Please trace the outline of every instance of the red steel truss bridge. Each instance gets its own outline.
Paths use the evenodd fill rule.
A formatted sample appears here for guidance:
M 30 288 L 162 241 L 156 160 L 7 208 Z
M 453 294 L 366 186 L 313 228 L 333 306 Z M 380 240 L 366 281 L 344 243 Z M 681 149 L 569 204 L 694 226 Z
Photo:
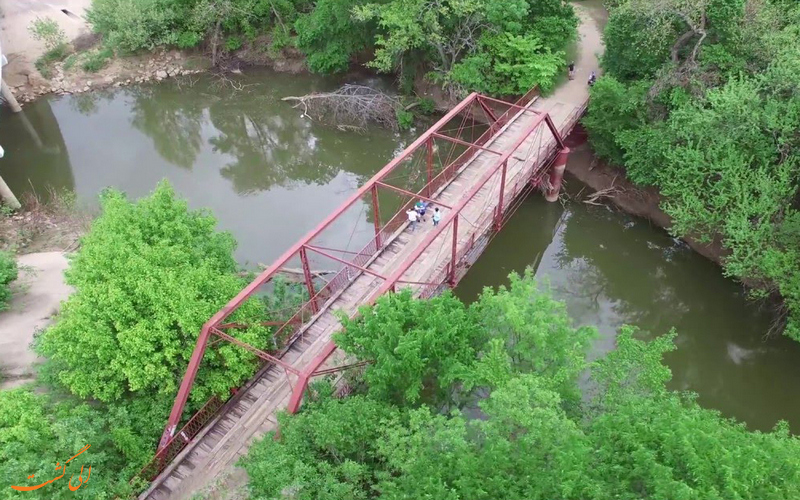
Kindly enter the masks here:
M 355 366 L 340 353 L 331 339 L 340 326 L 335 311 L 354 316 L 360 306 L 371 303 L 383 294 L 409 286 L 419 298 L 428 298 L 456 285 L 530 190 L 540 189 L 551 202 L 557 198 L 569 150 L 562 142 L 585 110 L 585 101 L 576 105 L 538 98 L 534 90 L 513 104 L 474 93 L 468 96 L 383 168 L 330 215 L 268 267 L 203 326 L 154 459 L 138 475 L 152 484 L 139 498 L 157 500 L 186 498 L 224 473 L 245 453 L 254 439 L 277 428 L 276 411 L 297 412 L 310 379 Z M 231 342 L 255 354 L 263 363 L 257 374 L 226 401 L 214 397 L 191 417 L 183 413 L 205 351 L 220 342 Z M 270 283 L 286 269 L 300 269 L 308 300 L 290 310 L 272 311 L 266 324 L 272 326 L 277 346 L 251 346 L 236 338 L 239 325 L 225 321 L 249 298 L 270 291 Z M 373 228 L 361 250 L 325 247 L 326 233 L 353 234 L 354 225 L 364 221 L 364 211 Z M 409 228 L 405 211 L 421 198 L 443 211 L 439 226 L 421 222 L 414 232 Z M 313 272 L 314 268 L 335 270 L 325 275 Z

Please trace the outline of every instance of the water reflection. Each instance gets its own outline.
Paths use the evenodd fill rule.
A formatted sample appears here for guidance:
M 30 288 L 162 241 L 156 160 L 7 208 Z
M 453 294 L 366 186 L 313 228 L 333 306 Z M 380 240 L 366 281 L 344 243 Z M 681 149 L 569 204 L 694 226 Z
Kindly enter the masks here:
M 522 271 L 528 265 L 535 265 L 537 277 L 548 283 L 556 297 L 564 301 L 576 325 L 597 325 L 600 335 L 590 356 L 595 357 L 613 348 L 615 333 L 622 324 L 637 325 L 645 336 L 659 335 L 676 328 L 678 349 L 666 357 L 673 372 L 672 389 L 697 391 L 701 404 L 746 422 L 753 429 L 770 430 L 779 419 L 789 420 L 794 432 L 800 432 L 800 401 L 795 390 L 800 384 L 800 344 L 783 337 L 766 340 L 762 337 L 769 327 L 770 316 L 748 300 L 740 286 L 722 276 L 719 268 L 645 222 L 602 207 L 591 207 L 581 203 L 549 204 L 539 196 L 532 196 L 469 272 L 457 291 L 467 301 L 475 298 L 482 285 L 495 286 L 506 283 L 506 276 L 511 270 Z M 553 212 L 562 214 L 553 227 Z
M 205 119 L 204 114 L 205 104 L 202 99 L 187 98 L 180 85 L 149 85 L 136 88 L 126 91 L 132 96 L 131 115 L 131 124 L 152 139 L 154 148 L 162 158 L 176 166 L 190 170 L 195 163 L 203 143 L 202 126 Z
M 38 195 L 46 198 L 49 189 L 61 191 L 74 191 L 75 181 L 70 162 L 70 158 L 59 123 L 48 101 L 44 100 L 28 106 L 20 113 L 12 113 L 5 107 L 0 108 L 0 139 L 6 155 L 0 160 L 0 166 L 3 178 L 17 195 L 33 191 Z M 28 181 L 40 178 L 50 179 L 46 184 Z
M 271 261 L 338 206 L 414 136 L 374 128 L 361 134 L 336 130 L 305 117 L 280 98 L 337 87 L 341 82 L 324 78 L 281 75 L 265 71 L 239 77 L 235 87 L 209 75 L 107 92 L 39 100 L 25 108 L 29 112 L 47 111 L 51 127 L 64 132 L 55 155 L 42 157 L 42 148 L 31 144 L 23 127 L 11 116 L 0 121 L 4 148 L 14 133 L 16 149 L 7 147 L 7 156 L 2 160 L 3 173 L 11 188 L 21 192 L 57 184 L 75 191 L 80 199 L 94 203 L 99 192 L 109 185 L 123 190 L 133 198 L 146 194 L 165 176 L 194 208 L 210 208 L 220 222 L 220 227 L 232 232 L 240 244 L 236 258 L 252 265 Z M 373 229 L 371 209 L 359 204 L 342 221 L 342 228 L 333 227 L 326 244 L 354 249 L 365 243 Z

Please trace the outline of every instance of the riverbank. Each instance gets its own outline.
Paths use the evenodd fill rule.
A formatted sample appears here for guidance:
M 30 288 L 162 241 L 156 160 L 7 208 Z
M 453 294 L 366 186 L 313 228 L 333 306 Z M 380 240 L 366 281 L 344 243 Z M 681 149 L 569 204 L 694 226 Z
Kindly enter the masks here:
M 591 161 L 576 161 L 567 163 L 567 171 L 582 183 L 594 191 L 593 202 L 609 201 L 626 213 L 646 219 L 657 226 L 667 231 L 672 227 L 672 219 L 661 208 L 662 197 L 656 188 L 643 188 L 632 183 L 628 180 L 623 169 L 608 164 L 601 160 L 595 159 Z M 721 265 L 727 251 L 718 239 L 707 244 L 690 237 L 683 237 L 682 240 L 697 253 L 717 264 Z M 582 130 L 576 130 L 568 143 L 573 155 L 591 155 L 591 149 Z

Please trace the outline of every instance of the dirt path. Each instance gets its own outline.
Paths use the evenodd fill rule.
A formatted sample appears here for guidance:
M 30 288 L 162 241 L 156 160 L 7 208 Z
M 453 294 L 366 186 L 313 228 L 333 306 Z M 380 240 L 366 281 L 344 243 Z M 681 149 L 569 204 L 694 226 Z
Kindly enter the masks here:
M 24 255 L 17 259 L 20 270 L 20 278 L 12 284 L 13 295 L 9 310 L 0 313 L 0 389 L 7 389 L 31 381 L 35 378 L 35 364 L 39 359 L 29 346 L 35 333 L 49 325 L 54 314 L 58 311 L 61 301 L 68 297 L 72 289 L 64 283 L 63 273 L 69 264 L 65 254 L 61 252 L 44 252 Z
M 45 51 L 44 45 L 31 37 L 28 28 L 36 18 L 48 18 L 56 21 L 64 32 L 69 42 L 90 31 L 85 19 L 85 12 L 91 4 L 91 0 L 54 0 L 50 1 L 34 0 L 0 0 L 0 43 L 9 63 L 3 69 L 3 77 L 11 88 L 27 85 L 34 87 L 41 85 L 44 81 L 34 67 L 34 63 Z

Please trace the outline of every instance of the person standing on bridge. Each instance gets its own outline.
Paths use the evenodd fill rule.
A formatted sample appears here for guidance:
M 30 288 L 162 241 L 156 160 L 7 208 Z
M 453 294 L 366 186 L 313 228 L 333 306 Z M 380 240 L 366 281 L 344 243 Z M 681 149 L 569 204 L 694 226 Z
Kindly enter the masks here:
M 425 216 L 428 205 L 424 200 L 420 199 L 415 205 L 415 209 L 419 215 L 420 219 L 424 222 L 425 220 L 424 216 Z
M 569 80 L 573 80 L 575 76 L 575 65 L 574 61 L 569 64 L 568 69 L 568 76 Z
M 432 217 L 433 225 L 434 227 L 438 226 L 439 222 L 440 222 L 442 213 L 440 212 L 439 207 L 435 208 Z
M 415 230 L 417 223 L 419 215 L 417 211 L 414 209 L 410 209 L 406 211 L 411 231 L 413 232 Z

